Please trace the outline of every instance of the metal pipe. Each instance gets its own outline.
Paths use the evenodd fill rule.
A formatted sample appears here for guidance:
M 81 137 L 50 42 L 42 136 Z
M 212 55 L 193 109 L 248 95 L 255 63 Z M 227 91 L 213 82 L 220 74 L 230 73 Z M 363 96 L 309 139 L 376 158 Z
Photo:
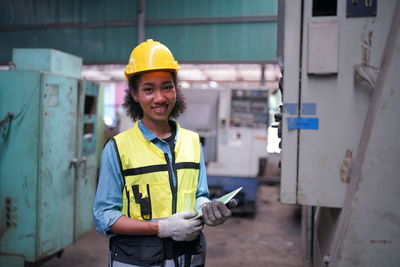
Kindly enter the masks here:
M 138 26 L 139 30 L 140 19 L 144 19 L 143 25 L 175 25 L 198 24 L 219 24 L 242 23 L 256 23 L 277 22 L 277 16 L 253 16 L 231 17 L 198 18 L 189 18 L 167 19 L 157 19 L 145 20 L 145 3 L 141 6 L 141 1 L 146 2 L 144 0 L 140 0 L 137 5 L 138 20 L 107 21 L 99 22 L 71 23 L 58 23 L 36 24 L 8 25 L 0 25 L 0 31 L 10 31 L 33 30 L 61 29 L 74 28 L 80 29 L 81 28 L 91 28 L 114 27 L 121 27 Z M 142 14 L 143 18 L 141 18 Z
M 261 87 L 265 87 L 266 83 L 265 74 L 265 64 L 261 64 L 261 74 L 260 85 Z
M 145 12 L 146 0 L 139 0 L 137 3 L 137 43 L 139 44 L 145 41 L 145 22 L 146 24 L 145 17 Z
M 278 17 L 274 15 L 269 16 L 246 16 L 224 17 L 217 17 L 211 18 L 213 17 L 203 18 L 189 18 L 167 19 L 155 19 L 147 21 L 147 25 L 169 25 L 192 24 L 213 24 L 236 23 L 246 23 L 269 22 L 277 22 Z

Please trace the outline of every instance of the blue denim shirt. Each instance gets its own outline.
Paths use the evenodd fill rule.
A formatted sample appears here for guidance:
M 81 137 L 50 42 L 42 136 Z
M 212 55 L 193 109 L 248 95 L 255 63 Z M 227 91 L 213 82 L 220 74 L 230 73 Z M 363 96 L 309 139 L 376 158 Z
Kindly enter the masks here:
M 95 200 L 93 204 L 93 217 L 96 230 L 104 235 L 109 237 L 114 236 L 109 231 L 114 223 L 122 216 L 122 191 L 125 184 L 119 165 L 117 154 L 114 142 L 108 142 L 105 146 L 102 153 L 101 160 L 99 180 Z M 196 208 L 209 201 L 208 196 L 208 189 L 205 164 L 204 161 L 203 151 L 201 149 L 201 157 L 199 175 L 198 186 L 196 196 Z M 165 153 L 167 153 L 170 159 L 172 163 L 172 155 L 168 143 L 158 137 L 152 132 L 144 126 L 141 120 L 138 125 L 142 133 L 147 140 L 151 141 Z M 175 138 L 175 143 L 179 132 L 178 128 Z M 174 176 L 173 178 L 174 186 L 176 186 L 176 181 Z

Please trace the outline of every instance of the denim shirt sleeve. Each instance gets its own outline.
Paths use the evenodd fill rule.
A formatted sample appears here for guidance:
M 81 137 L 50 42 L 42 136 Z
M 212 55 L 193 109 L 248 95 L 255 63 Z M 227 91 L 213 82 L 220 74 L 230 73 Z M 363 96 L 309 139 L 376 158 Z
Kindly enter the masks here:
M 122 207 L 122 192 L 124 185 L 124 181 L 121 173 L 114 143 L 110 141 L 106 145 L 103 150 L 101 157 L 100 171 L 98 185 L 93 207 L 93 218 L 95 227 L 97 231 L 106 236 L 111 237 L 114 235 L 109 232 L 112 225 L 123 215 L 121 211 Z
M 209 195 L 207 180 L 206 169 L 204 158 L 203 150 L 201 146 L 201 156 L 200 165 L 198 185 L 196 195 L 196 204 L 195 208 L 198 209 L 205 203 L 210 201 L 208 197 Z

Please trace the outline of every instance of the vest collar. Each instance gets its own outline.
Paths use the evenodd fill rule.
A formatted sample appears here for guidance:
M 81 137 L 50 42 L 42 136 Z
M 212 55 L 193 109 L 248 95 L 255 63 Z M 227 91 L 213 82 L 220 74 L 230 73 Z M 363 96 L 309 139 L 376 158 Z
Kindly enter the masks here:
M 138 127 L 146 140 L 152 142 L 156 139 L 160 140 L 162 139 L 158 138 L 156 134 L 155 134 L 150 130 L 143 124 L 142 119 L 135 123 L 137 123 Z M 177 138 L 179 133 L 179 128 L 180 128 L 179 124 L 175 121 L 173 120 L 169 120 L 176 124 L 176 130 L 175 139 L 175 143 L 177 142 Z

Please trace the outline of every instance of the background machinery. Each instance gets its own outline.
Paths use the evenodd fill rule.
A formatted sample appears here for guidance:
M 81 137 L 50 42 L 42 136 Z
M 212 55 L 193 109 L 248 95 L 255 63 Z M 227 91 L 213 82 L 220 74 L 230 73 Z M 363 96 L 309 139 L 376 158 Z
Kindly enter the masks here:
M 399 176 L 400 170 L 400 127 L 398 122 L 400 95 L 399 85 L 400 53 L 400 1 L 356 1 L 350 0 L 330 1 L 305 0 L 301 1 L 280 1 L 280 54 L 283 71 L 282 149 L 281 154 L 282 161 L 280 198 L 282 203 L 302 205 L 302 232 L 306 266 L 400 266 L 400 232 L 399 228 L 400 216 L 399 202 L 400 184 Z
M 0 128 L 0 218 L 0 266 L 22 266 L 26 263 L 39 262 L 62 251 L 66 247 L 74 242 L 92 227 L 91 207 L 94 197 L 97 179 L 97 163 L 96 144 L 98 84 L 80 80 L 80 75 L 82 62 L 81 58 L 52 49 L 14 49 L 12 62 L 9 70 L 0 71 L 0 114 L 2 118 Z
M 236 212 L 252 215 L 256 212 L 255 203 L 258 184 L 258 177 L 263 171 L 267 157 L 268 92 L 267 90 L 234 89 L 189 89 L 183 91 L 188 103 L 188 109 L 178 120 L 184 127 L 198 132 L 203 139 L 203 146 L 207 168 L 207 175 L 211 198 L 217 197 L 243 186 L 242 190 L 236 198 L 240 201 L 240 205 Z

